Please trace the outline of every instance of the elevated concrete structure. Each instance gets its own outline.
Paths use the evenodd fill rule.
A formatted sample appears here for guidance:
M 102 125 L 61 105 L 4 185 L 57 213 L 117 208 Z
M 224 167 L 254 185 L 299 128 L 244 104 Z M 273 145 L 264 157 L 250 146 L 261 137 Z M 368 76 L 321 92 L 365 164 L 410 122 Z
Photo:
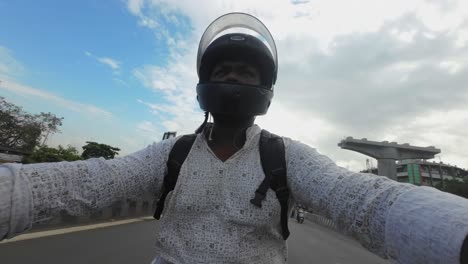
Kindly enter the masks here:
M 178 132 L 165 132 L 163 136 L 162 140 L 168 139 L 172 137 L 176 137 L 177 133 Z
M 395 160 L 420 159 L 432 159 L 436 154 L 440 153 L 440 149 L 435 148 L 434 146 L 424 147 L 411 146 L 407 143 L 403 144 L 399 144 L 395 142 L 390 142 L 386 141 L 380 142 L 374 141 L 370 141 L 365 138 L 361 139 L 355 139 L 351 137 L 348 137 L 337 144 L 343 149 L 352 150 L 377 159 L 378 163 L 378 175 L 386 176 L 396 181 L 396 167 Z

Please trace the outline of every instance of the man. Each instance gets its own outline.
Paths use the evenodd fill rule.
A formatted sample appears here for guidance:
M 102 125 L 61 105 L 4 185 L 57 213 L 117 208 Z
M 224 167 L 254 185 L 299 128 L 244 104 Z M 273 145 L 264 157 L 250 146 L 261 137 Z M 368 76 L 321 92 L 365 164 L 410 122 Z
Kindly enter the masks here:
M 197 87 L 197 97 L 201 107 L 207 115 L 178 174 L 177 183 L 164 204 L 164 216 L 160 219 L 162 227 L 156 237 L 157 263 L 287 263 L 286 228 L 281 224 L 281 207 L 273 190 L 269 189 L 259 206 L 255 204 L 258 188 L 265 178 L 259 147 L 262 136 L 261 129 L 253 123 L 256 116 L 266 113 L 272 99 L 277 70 L 276 48 L 266 27 L 254 17 L 246 14 L 232 13 L 219 18 L 208 27 L 200 42 L 198 61 L 199 83 Z M 462 245 L 468 233 L 468 200 L 430 188 L 398 183 L 385 177 L 351 172 L 334 164 L 331 160 L 305 144 L 283 137 L 289 198 L 333 219 L 342 231 L 352 236 L 368 249 L 385 258 L 389 258 L 398 263 L 468 263 L 462 257 Z M 84 161 L 26 165 L 8 164 L 0 167 L 0 237 L 12 237 L 28 229 L 32 224 L 50 219 L 61 210 L 77 215 L 110 205 L 115 201 L 135 198 L 146 192 L 161 194 L 169 153 L 180 137 L 162 141 L 128 156 L 111 160 L 95 159 Z M 241 27 L 256 31 L 264 40 L 249 34 L 236 33 L 222 34 L 223 30 Z M 214 124 L 207 123 L 208 113 L 213 114 Z

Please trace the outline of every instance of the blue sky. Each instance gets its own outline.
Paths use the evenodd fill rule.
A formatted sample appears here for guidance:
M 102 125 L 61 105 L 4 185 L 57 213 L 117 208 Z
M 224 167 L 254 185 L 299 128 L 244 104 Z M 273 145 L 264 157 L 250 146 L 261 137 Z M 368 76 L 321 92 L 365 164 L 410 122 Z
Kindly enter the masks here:
M 39 87 L 45 87 L 47 91 L 85 103 L 98 105 L 126 119 L 136 118 L 137 112 L 129 111 L 128 107 L 138 107 L 136 102 L 137 98 L 157 97 L 132 77 L 131 72 L 133 68 L 146 63 L 164 63 L 167 56 L 167 48 L 164 44 L 153 41 L 152 32 L 137 25 L 135 20 L 121 3 L 114 1 L 82 1 L 76 2 L 54 1 L 11 1 L 2 4 L 0 20 L 2 30 L 0 41 L 4 47 L 11 50 L 15 58 L 24 65 L 25 70 L 20 79 L 23 83 Z M 99 57 L 112 59 L 121 63 L 117 71 L 109 66 L 97 61 Z M 94 57 L 86 56 L 86 52 L 92 53 Z
M 0 1 L 0 44 L 18 64 L 21 64 L 21 69 L 13 73 L 16 82 L 56 95 L 65 99 L 95 106 L 112 113 L 113 119 L 104 121 L 125 133 L 132 134 L 131 128 L 135 128 L 139 120 L 159 120 L 159 116 L 150 113 L 138 100 L 143 99 L 153 102 L 161 102 L 159 93 L 145 87 L 133 74 L 133 70 L 139 66 L 148 64 L 165 66 L 169 52 L 165 41 L 156 41 L 153 31 L 145 27 L 139 26 L 134 16 L 130 14 L 122 1 L 81 1 L 77 2 L 61 1 Z M 91 117 L 84 117 L 51 104 L 46 101 L 33 99 L 17 93 L 0 90 L 0 94 L 31 112 L 49 111 L 65 117 L 63 134 L 69 131 L 70 123 L 75 121 L 86 122 L 72 128 L 92 126 L 98 121 Z M 94 137 L 90 135 L 94 140 L 107 141 L 98 134 Z M 127 128 L 121 124 L 128 124 Z M 113 143 L 119 145 L 115 139 Z
M 258 124 L 272 132 L 299 140 L 315 147 L 342 166 L 357 170 L 365 167 L 366 156 L 337 148 L 337 143 L 346 136 L 374 140 L 385 140 L 421 146 L 433 145 L 442 149 L 441 160 L 468 168 L 468 137 L 459 131 L 468 131 L 468 2 L 461 0 L 361 0 L 357 6 L 353 1 L 329 0 L 256 0 L 225 0 L 221 1 L 199 0 L 135 0 L 69 1 L 47 0 L 39 1 L 0 1 L 0 95 L 31 112 L 51 112 L 65 118 L 61 133 L 50 138 L 49 145 L 73 145 L 80 148 L 88 139 L 120 147 L 125 155 L 160 139 L 165 131 L 176 131 L 180 134 L 193 132 L 203 119 L 195 98 L 197 45 L 203 31 L 211 21 L 223 14 L 235 11 L 247 12 L 261 19 L 272 32 L 278 49 L 279 73 L 273 102 L 267 115 L 257 119 Z

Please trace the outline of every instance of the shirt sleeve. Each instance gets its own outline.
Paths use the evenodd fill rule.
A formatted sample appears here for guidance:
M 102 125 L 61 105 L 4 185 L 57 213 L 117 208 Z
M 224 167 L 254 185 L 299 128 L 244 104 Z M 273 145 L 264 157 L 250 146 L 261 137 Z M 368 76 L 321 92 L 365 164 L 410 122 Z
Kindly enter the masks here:
M 46 222 L 64 211 L 71 215 L 84 215 L 94 210 L 99 210 L 116 202 L 128 199 L 135 199 L 149 193 L 157 195 L 161 188 L 163 179 L 167 169 L 166 165 L 169 153 L 177 138 L 172 138 L 151 145 L 144 149 L 123 157 L 107 160 L 100 158 L 94 158 L 82 161 L 32 164 L 28 165 L 16 164 L 0 164 L 0 239 L 12 237 L 27 230 L 35 223 Z
M 460 254 L 463 242 L 468 233 L 468 200 L 457 196 L 442 192 L 430 187 L 418 187 L 410 184 L 400 183 L 385 177 L 369 174 L 352 172 L 336 165 L 332 160 L 307 145 L 285 138 L 288 183 L 294 199 L 310 208 L 316 213 L 332 219 L 343 233 L 356 239 L 366 248 L 384 258 L 389 258 L 398 263 L 408 264 L 413 263 L 460 263 Z

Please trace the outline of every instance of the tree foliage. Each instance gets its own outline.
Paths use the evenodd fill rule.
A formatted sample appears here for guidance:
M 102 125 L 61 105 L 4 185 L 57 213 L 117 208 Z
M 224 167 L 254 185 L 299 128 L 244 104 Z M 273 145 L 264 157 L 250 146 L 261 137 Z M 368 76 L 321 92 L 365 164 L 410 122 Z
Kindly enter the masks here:
M 50 134 L 60 132 L 59 128 L 62 124 L 63 118 L 60 118 L 51 113 L 30 114 L 26 112 L 20 107 L 6 101 L 5 98 L 0 96 L 0 145 L 2 146 L 24 151 L 31 151 L 41 143 L 41 139 L 44 138 L 44 142 Z
M 451 193 L 468 199 L 468 177 L 465 177 L 464 181 L 454 180 L 456 179 L 450 180 L 444 179 L 443 184 L 441 183 L 436 186 L 434 186 L 442 191 L 443 191 Z
M 81 155 L 83 159 L 95 158 L 102 157 L 106 159 L 112 159 L 117 155 L 120 150 L 119 148 L 113 147 L 108 145 L 95 142 L 87 141 L 85 146 L 82 147 L 84 151 L 83 151 L 82 155 Z
M 42 146 L 35 148 L 33 152 L 28 157 L 24 158 L 23 163 L 27 164 L 28 163 L 55 162 L 64 161 L 74 161 L 82 159 L 78 151 L 75 147 L 69 145 L 65 148 L 60 145 L 56 148 L 46 146 Z

